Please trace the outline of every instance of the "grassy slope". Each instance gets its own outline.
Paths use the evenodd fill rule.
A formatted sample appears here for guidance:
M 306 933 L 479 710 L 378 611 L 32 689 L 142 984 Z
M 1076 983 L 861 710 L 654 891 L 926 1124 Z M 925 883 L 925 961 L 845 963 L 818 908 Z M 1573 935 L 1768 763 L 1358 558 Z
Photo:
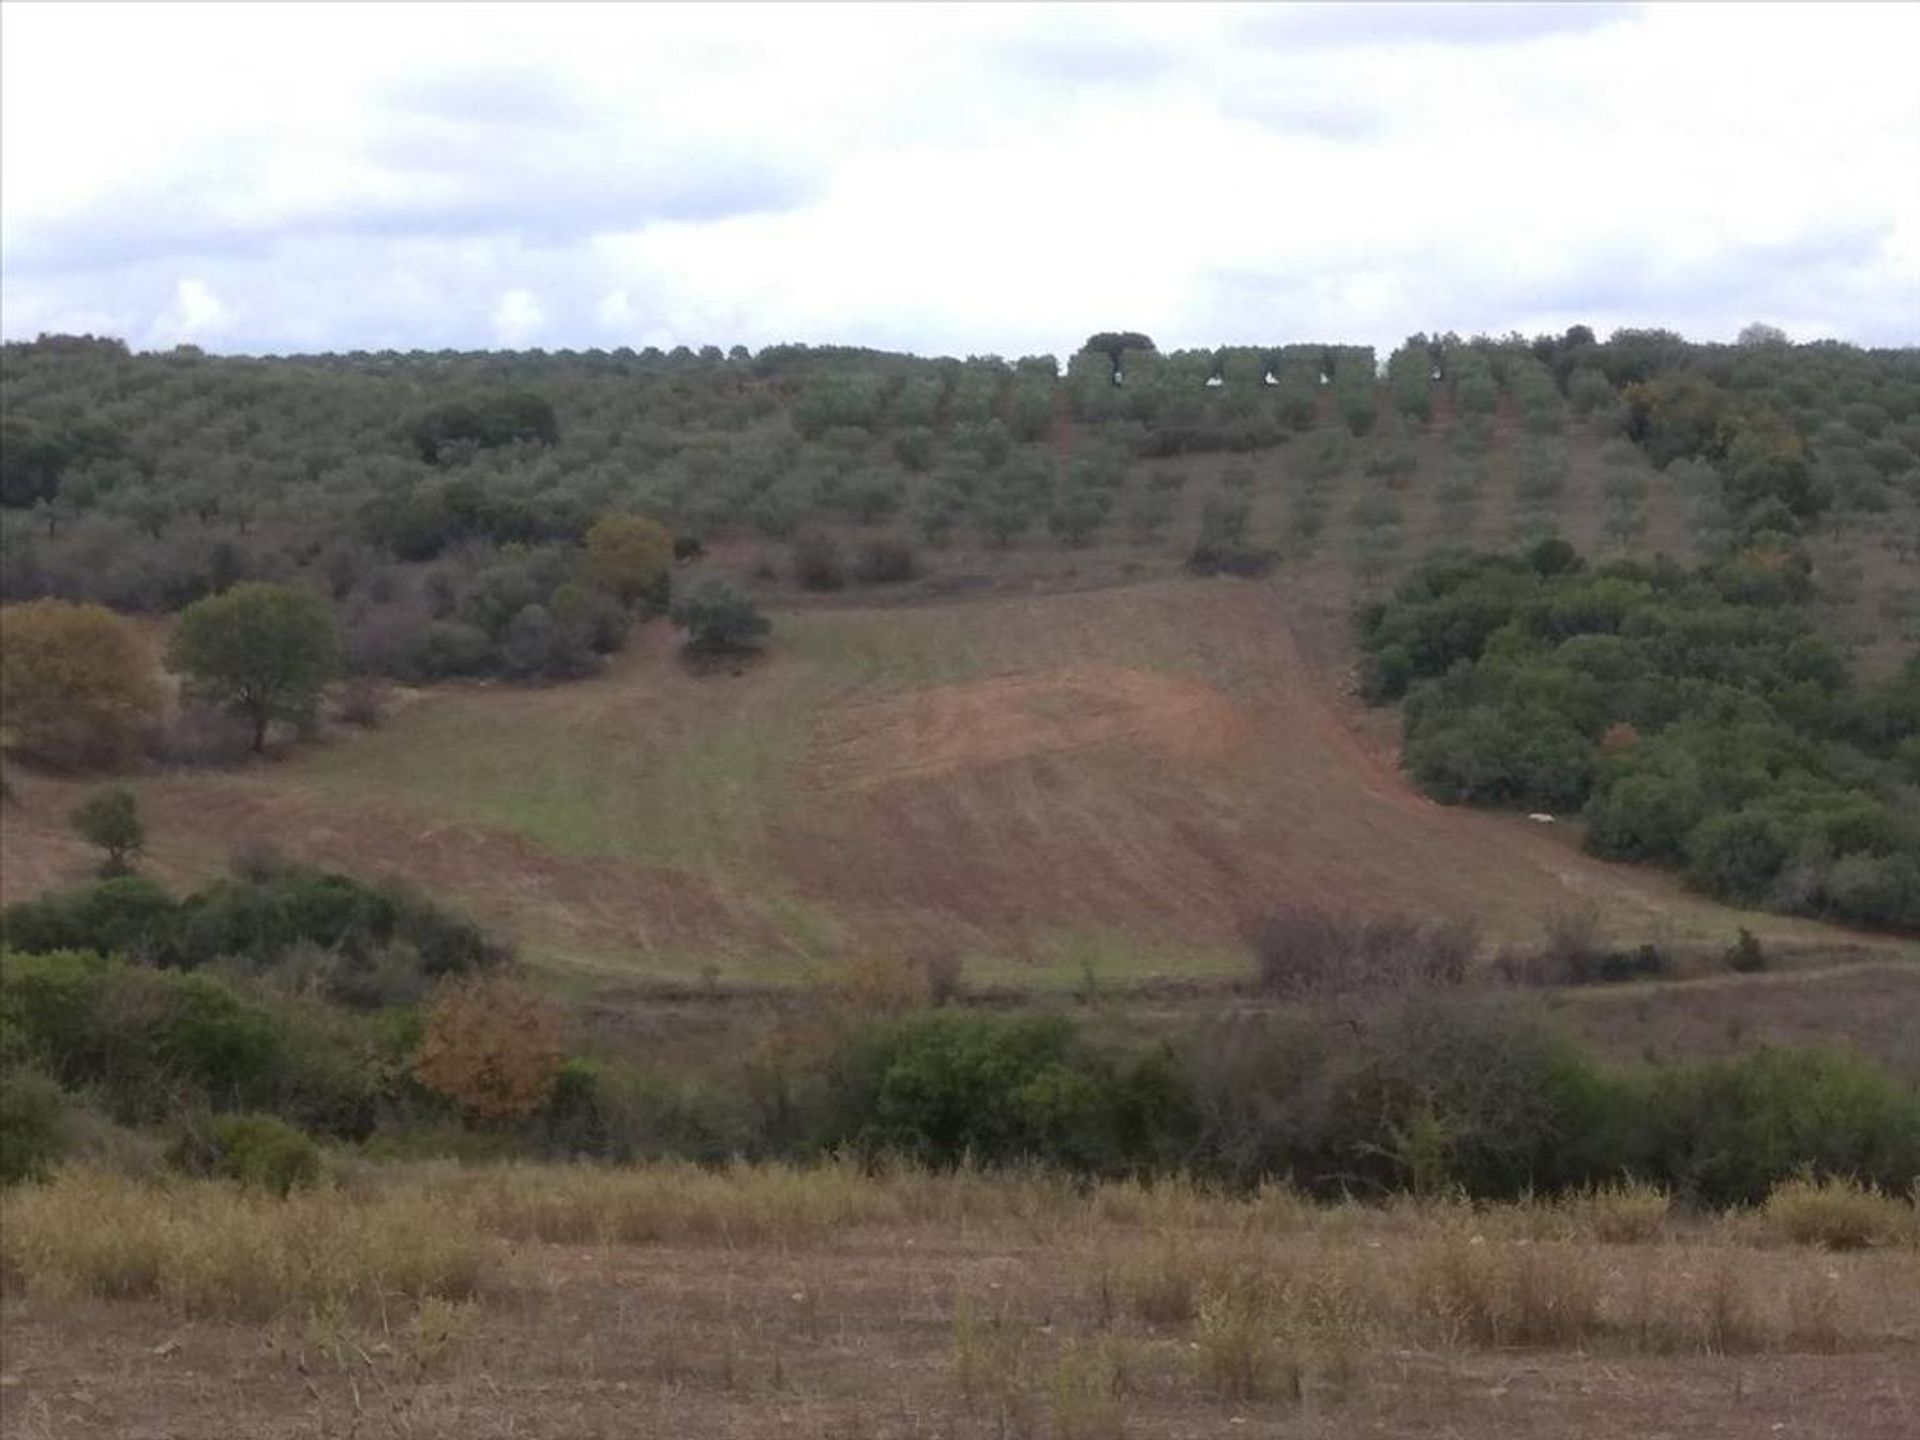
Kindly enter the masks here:
M 518 936 L 531 959 L 583 979 L 795 981 L 850 951 L 959 956 L 973 982 L 1064 988 L 1095 980 L 1227 975 L 1243 967 L 1242 928 L 1280 899 L 1329 901 L 1362 910 L 1474 915 L 1491 941 L 1530 943 L 1554 910 L 1594 904 L 1622 938 L 1722 943 L 1743 923 L 1776 940 L 1855 942 L 1815 925 L 1737 914 L 1681 892 L 1668 876 L 1591 862 L 1569 828 L 1429 805 L 1393 771 L 1394 719 L 1345 697 L 1351 608 L 1440 545 L 1502 546 L 1549 523 L 1595 554 L 1607 552 L 1602 475 L 1640 460 L 1571 427 L 1565 491 L 1523 504 L 1514 489 L 1521 438 L 1501 415 L 1490 455 L 1461 456 L 1444 413 L 1429 430 L 1356 442 L 1324 430 L 1257 457 L 1198 457 L 1137 467 L 1185 476 L 1175 522 L 1161 539 L 1064 551 L 1034 536 L 1008 552 L 957 544 L 916 588 L 816 599 L 771 581 L 752 541 L 718 546 L 708 565 L 754 582 L 778 618 L 770 653 L 735 673 L 690 674 L 655 625 L 598 680 L 547 689 L 453 687 L 406 698 L 387 723 L 240 773 L 142 778 L 157 873 L 184 882 L 214 872 L 236 845 L 255 840 L 353 871 L 403 874 Z M 9 898 L 78 877 L 87 860 L 63 822 L 79 791 L 43 777 L 21 777 L 0 821 Z M 1204 499 L 1233 468 L 1253 469 L 1251 534 L 1287 557 L 1270 582 L 1192 581 L 1177 572 Z M 1641 548 L 1687 553 L 1686 502 L 1651 475 Z M 1418 468 L 1393 479 L 1369 475 L 1370 459 L 1410 443 Z M 1319 497 L 1325 528 L 1308 536 L 1294 522 Z

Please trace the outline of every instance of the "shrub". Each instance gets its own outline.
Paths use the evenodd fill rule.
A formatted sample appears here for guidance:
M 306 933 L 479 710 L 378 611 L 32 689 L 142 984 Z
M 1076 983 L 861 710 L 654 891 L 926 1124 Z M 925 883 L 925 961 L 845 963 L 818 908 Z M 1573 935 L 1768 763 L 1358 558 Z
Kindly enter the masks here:
M 1660 1234 L 1672 1211 L 1671 1195 L 1659 1187 L 1642 1182 L 1624 1181 L 1591 1187 L 1575 1192 L 1561 1201 L 1559 1207 L 1578 1228 L 1604 1244 L 1644 1244 Z
M 128 623 L 101 606 L 39 600 L 0 610 L 0 704 L 12 745 L 49 761 L 68 766 L 116 765 L 133 757 L 142 733 L 159 718 L 162 698 L 153 666 Z
M 122 956 L 149 963 L 175 963 L 178 958 L 178 906 L 161 886 L 140 877 L 118 877 L 71 891 L 51 892 L 0 910 L 0 945 L 20 952 L 85 951 Z
M 1243 540 L 1251 515 L 1251 501 L 1244 495 L 1217 492 L 1207 496 L 1202 507 L 1200 543 L 1224 546 L 1237 545 Z
M 152 964 L 188 967 L 237 957 L 254 970 L 269 971 L 300 946 L 324 953 L 331 961 L 327 988 L 331 999 L 373 1007 L 393 999 L 370 982 L 399 955 L 415 977 L 434 978 L 486 969 L 505 954 L 475 926 L 398 884 L 370 886 L 351 878 L 267 857 L 177 902 L 156 884 L 135 878 L 116 879 L 19 903 L 0 912 L 0 941 L 22 951 L 80 950 L 123 955 Z
M 1761 941 L 1749 930 L 1743 926 L 1738 932 L 1737 938 L 1724 955 L 1724 962 L 1728 968 L 1741 973 L 1752 973 L 1762 971 L 1766 965 L 1766 956 Z
M 107 879 L 131 873 L 134 860 L 144 851 L 145 833 L 133 791 L 117 786 L 93 792 L 72 814 L 71 822 L 78 836 L 106 853 L 99 872 Z
M 1423 924 L 1400 917 L 1363 919 L 1312 906 L 1293 906 L 1273 912 L 1258 926 L 1252 938 L 1259 983 L 1267 991 L 1280 994 L 1333 993 L 1371 988 L 1461 984 L 1475 952 L 1477 939 L 1470 923 L 1445 921 Z
M 804 589 L 821 592 L 841 590 L 847 582 L 846 567 L 838 541 L 828 532 L 810 526 L 797 534 L 792 543 L 792 560 L 794 580 Z
M 584 536 L 584 563 L 587 582 L 627 605 L 642 600 L 663 608 L 669 599 L 671 567 L 678 553 L 674 536 L 658 522 L 640 515 L 609 513 L 599 516 Z
M 1048 510 L 1047 521 L 1050 533 L 1064 545 L 1073 548 L 1083 546 L 1107 519 L 1112 503 L 1110 493 L 1089 483 L 1075 482 L 1061 490 Z
M 493 652 L 491 639 L 483 629 L 464 622 L 447 620 L 431 623 L 421 630 L 404 662 L 406 672 L 423 681 L 481 673 L 491 663 Z
M 1401 1006 L 1369 1033 L 1350 1073 L 1334 1078 L 1327 1119 L 1328 1170 L 1366 1188 L 1434 1193 L 1456 1187 L 1479 1197 L 1505 1197 L 1583 1183 L 1617 1162 L 1622 1122 L 1604 1076 L 1564 1040 L 1535 1024 L 1456 998 L 1444 1003 L 1434 998 Z
M 1149 1066 L 1123 1072 L 1082 1046 L 1072 1025 L 1055 1017 L 1006 1018 L 939 1011 L 896 1021 L 872 1023 L 854 1033 L 829 1066 L 828 1080 L 833 1100 L 822 1142 L 939 1166 L 1037 1160 L 1085 1171 L 1114 1165 L 1123 1152 L 1149 1143 L 1145 1133 L 1162 1078 Z
M 0 1008 L 21 1057 L 68 1089 L 92 1091 L 118 1120 L 153 1123 L 180 1107 L 271 1111 L 332 1134 L 361 1135 L 370 1127 L 378 1082 L 371 1034 L 336 1011 L 309 1003 L 248 992 L 213 974 L 160 972 L 82 954 L 0 955 Z
M 1257 579 L 1269 574 L 1279 558 L 1270 550 L 1233 542 L 1210 541 L 1202 539 L 1190 553 L 1185 566 L 1190 573 L 1202 576 L 1226 574 L 1240 578 Z
M 1795 1243 L 1821 1246 L 1833 1250 L 1859 1249 L 1872 1245 L 1920 1243 L 1920 1216 L 1914 1202 L 1881 1193 L 1844 1175 L 1822 1180 L 1796 1178 L 1776 1185 L 1768 1194 L 1761 1212 L 1768 1226 Z
M 150 736 L 149 754 L 161 764 L 193 767 L 234 765 L 243 761 L 252 753 L 252 728 L 245 720 L 213 705 L 187 699 L 170 720 Z
M 855 565 L 855 576 L 864 583 L 873 584 L 902 583 L 913 579 L 918 571 L 917 558 L 912 546 L 900 538 L 887 536 L 869 539 L 861 545 Z
M 217 1116 L 212 1123 L 211 1138 L 215 1156 L 214 1169 L 219 1175 L 284 1196 L 294 1189 L 317 1185 L 323 1172 L 319 1150 L 308 1136 L 275 1116 L 256 1114 Z
M 1905 1188 L 1920 1171 L 1920 1097 L 1866 1060 L 1827 1050 L 1762 1050 L 1739 1059 L 1658 1072 L 1641 1101 L 1641 1124 L 1654 1166 L 1645 1173 L 1663 1175 L 1683 1198 L 1711 1205 L 1760 1203 L 1774 1185 L 1805 1170 L 1808 1178 L 1843 1176 L 1886 1188 Z
M 1267 1313 L 1253 1282 L 1243 1278 L 1239 1283 L 1210 1290 L 1198 1302 L 1195 1325 L 1194 1358 L 1200 1384 L 1221 1399 L 1244 1402 L 1300 1397 L 1302 1378 L 1296 1364 L 1291 1363 L 1280 1345 L 1275 1317 Z
M 473 1116 L 486 1120 L 516 1119 L 529 1115 L 548 1102 L 560 1077 L 564 1053 L 564 1016 L 556 1005 L 508 979 L 497 977 L 448 982 L 433 1003 L 413 1063 L 413 1074 L 427 1088 L 451 1100 Z
M 0 1075 L 0 1185 L 42 1177 L 66 1150 L 68 1135 L 66 1096 L 57 1083 L 41 1072 L 27 1068 L 17 1068 Z
M 686 648 L 697 656 L 744 652 L 757 648 L 772 627 L 771 622 L 757 610 L 745 594 L 723 580 L 711 579 L 702 582 L 673 604 L 672 621 L 686 632 Z
M 341 722 L 366 729 L 376 728 L 383 720 L 385 708 L 385 688 L 378 678 L 370 675 L 354 675 L 343 686 L 339 699 L 337 714 Z

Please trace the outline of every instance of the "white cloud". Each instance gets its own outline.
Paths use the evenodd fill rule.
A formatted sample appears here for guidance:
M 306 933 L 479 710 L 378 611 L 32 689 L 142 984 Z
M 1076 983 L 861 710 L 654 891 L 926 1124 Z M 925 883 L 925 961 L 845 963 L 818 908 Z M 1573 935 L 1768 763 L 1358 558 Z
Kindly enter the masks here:
M 1062 350 L 1097 328 L 1144 327 L 1166 344 L 1321 337 L 1390 343 L 1412 330 L 1668 323 L 1711 338 L 1756 319 L 1878 343 L 1920 343 L 1920 98 L 1907 70 L 1920 47 L 1920 8 L 1865 5 L 1438 7 L 607 7 L 441 6 L 0 8 L 0 329 L 12 337 L 85 315 L 138 340 L 160 310 L 186 317 L 175 281 L 189 273 L 230 307 L 200 333 L 235 349 L 846 341 L 952 352 Z M 98 104 L 70 105 L 82 77 Z
M 596 319 L 602 330 L 615 334 L 625 335 L 630 333 L 636 321 L 636 314 L 627 290 L 613 290 L 602 296 L 595 308 Z
M 195 278 L 181 278 L 175 285 L 172 303 L 155 320 L 149 332 L 150 343 L 157 347 L 199 343 L 217 338 L 231 327 L 235 316 L 205 280 Z
M 495 340 L 503 348 L 522 348 L 541 334 L 548 321 L 541 304 L 529 290 L 515 288 L 504 292 L 499 296 L 490 313 L 490 323 Z

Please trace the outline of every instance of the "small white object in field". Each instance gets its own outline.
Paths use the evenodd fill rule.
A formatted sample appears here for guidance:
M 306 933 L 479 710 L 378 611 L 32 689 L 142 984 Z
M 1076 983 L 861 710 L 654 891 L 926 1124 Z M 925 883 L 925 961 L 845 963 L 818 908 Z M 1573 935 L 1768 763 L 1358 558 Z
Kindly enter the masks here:
M 1539 812 L 1534 812 L 1529 814 L 1527 818 L 1535 823 L 1550 824 L 1555 822 L 1555 817 L 1550 814 Z

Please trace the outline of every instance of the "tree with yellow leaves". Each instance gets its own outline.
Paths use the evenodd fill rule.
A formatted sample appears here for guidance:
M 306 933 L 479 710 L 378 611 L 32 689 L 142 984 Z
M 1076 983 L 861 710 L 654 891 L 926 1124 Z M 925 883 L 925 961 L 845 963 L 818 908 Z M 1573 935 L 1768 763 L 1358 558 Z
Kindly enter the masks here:
M 0 722 L 10 747 L 56 764 L 74 768 L 123 764 L 136 750 L 142 730 L 157 718 L 163 701 L 156 670 L 128 622 L 101 606 L 46 599 L 0 609 Z
M 600 515 L 585 535 L 585 563 L 588 582 L 628 604 L 641 599 L 658 608 L 664 608 L 669 598 L 670 571 L 674 556 L 673 536 L 662 524 L 643 516 L 613 512 Z

